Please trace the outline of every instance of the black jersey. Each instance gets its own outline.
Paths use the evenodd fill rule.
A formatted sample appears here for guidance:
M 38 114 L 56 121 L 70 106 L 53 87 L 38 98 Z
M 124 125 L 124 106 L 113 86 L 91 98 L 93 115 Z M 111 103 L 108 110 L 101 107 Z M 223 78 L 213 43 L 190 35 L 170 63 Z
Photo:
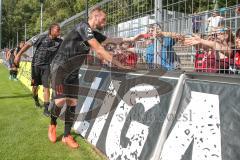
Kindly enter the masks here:
M 55 64 L 62 64 L 68 61 L 68 59 L 72 58 L 76 56 L 82 55 L 86 55 L 88 54 L 90 50 L 90 46 L 87 41 L 92 39 L 94 38 L 100 43 L 101 43 L 106 40 L 106 36 L 102 35 L 100 32 L 94 31 L 91 28 L 88 23 L 83 21 L 76 25 L 74 29 L 68 33 L 64 39 L 60 48 L 52 63 Z M 83 56 L 84 60 L 86 57 L 87 56 Z
M 59 38 L 51 39 L 48 34 L 42 34 L 44 35 L 39 35 L 34 37 L 28 41 L 28 42 L 36 48 L 35 52 L 33 56 L 32 62 L 32 66 L 36 66 L 49 65 L 51 64 L 52 60 L 56 54 L 62 42 L 62 39 Z
M 22 49 L 18 46 L 15 50 L 16 50 L 16 54 L 17 53 Z

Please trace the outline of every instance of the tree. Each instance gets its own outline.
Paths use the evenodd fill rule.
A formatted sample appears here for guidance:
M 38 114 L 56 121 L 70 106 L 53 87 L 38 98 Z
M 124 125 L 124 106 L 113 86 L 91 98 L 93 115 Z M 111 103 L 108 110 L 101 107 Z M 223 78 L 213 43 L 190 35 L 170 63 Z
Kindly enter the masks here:
M 19 40 L 24 40 L 24 24 L 27 23 L 27 38 L 30 38 L 40 32 L 40 0 L 4 0 L 3 2 L 2 35 L 2 46 L 8 46 L 9 41 L 16 43 L 16 37 L 17 31 L 19 34 Z M 113 0 L 104 4 L 103 7 L 106 11 L 112 13 L 108 15 L 108 24 L 111 25 L 117 24 L 125 21 L 154 13 L 154 4 L 155 0 Z M 45 0 L 44 6 L 43 21 L 43 30 L 47 30 L 50 24 L 55 22 L 59 23 L 72 16 L 76 14 L 85 10 L 86 0 Z M 182 1 L 176 0 L 162 0 L 163 4 L 163 8 L 172 11 L 176 11 L 184 13 L 189 14 L 196 12 L 200 12 L 208 10 L 213 10 L 214 6 L 214 0 L 186 0 Z M 220 8 L 228 6 L 236 5 L 236 0 L 218 0 L 219 9 Z M 102 2 L 102 0 L 89 0 L 89 6 L 93 6 L 97 3 Z M 76 20 L 72 25 L 78 22 L 80 20 Z

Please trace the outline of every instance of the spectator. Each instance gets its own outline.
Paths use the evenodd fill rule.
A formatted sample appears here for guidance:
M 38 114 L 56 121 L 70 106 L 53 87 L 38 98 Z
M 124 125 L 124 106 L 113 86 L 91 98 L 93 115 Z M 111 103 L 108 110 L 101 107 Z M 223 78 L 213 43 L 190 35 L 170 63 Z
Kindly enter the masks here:
M 13 74 L 13 78 L 16 82 L 18 80 L 17 77 L 18 72 L 19 64 L 14 63 L 15 69 L 14 69 Z M 17 54 L 21 49 L 24 45 L 24 41 L 21 41 L 18 45 L 14 50 L 14 54 L 16 57 Z M 14 62 L 14 58 L 13 61 Z
M 144 43 L 147 44 L 147 49 L 146 60 L 150 69 L 153 68 L 154 52 L 154 43 L 153 39 L 154 37 L 159 38 L 161 38 L 162 45 L 161 50 L 160 59 L 162 67 L 164 67 L 168 70 L 171 70 L 176 68 L 177 66 L 178 68 L 177 63 L 179 63 L 179 58 L 178 60 L 177 56 L 174 51 L 173 47 L 177 41 L 183 41 L 184 38 L 183 35 L 172 32 L 162 32 L 160 26 L 156 24 L 156 25 L 150 27 L 148 32 L 146 34 L 142 34 L 138 35 L 138 37 L 147 39 L 148 40 Z
M 127 66 L 131 66 L 132 68 L 136 67 L 137 61 L 137 54 L 135 53 L 135 49 L 132 45 L 132 43 L 128 41 L 129 42 L 123 42 L 119 44 L 113 43 L 104 43 L 104 45 L 103 45 L 106 51 L 107 51 L 115 58 L 123 64 Z M 108 61 L 104 61 L 102 62 L 103 66 L 110 66 L 110 64 L 106 62 Z
M 138 57 L 136 53 L 134 52 L 136 52 L 132 44 L 133 43 L 128 42 L 124 42 L 120 44 L 121 54 L 125 55 L 124 56 L 124 58 L 123 63 L 128 66 L 132 66 L 130 67 L 134 68 L 136 67 Z
M 233 56 L 233 50 L 232 50 L 234 42 L 234 37 L 230 29 L 226 28 L 221 28 L 212 33 L 216 34 L 215 35 L 215 39 L 213 42 L 213 37 L 209 38 L 211 40 L 206 40 L 196 35 L 192 37 L 188 38 L 185 38 L 184 44 L 187 45 L 192 45 L 198 48 L 203 48 L 204 50 L 212 50 L 212 52 L 210 52 L 214 54 L 214 60 L 210 65 L 210 67 L 216 67 L 214 68 L 225 72 L 225 69 L 228 69 L 230 64 L 230 62 Z M 206 52 L 209 53 L 208 51 Z
M 202 23 L 201 18 L 201 17 L 202 16 L 198 15 L 195 11 L 192 17 L 192 27 L 193 33 L 199 33 L 201 26 L 201 21 Z
M 148 70 L 149 68 L 150 70 L 154 68 L 154 63 L 153 65 L 154 57 L 154 41 L 153 37 L 145 37 L 147 38 L 146 43 L 146 61 L 148 66 Z M 151 25 L 148 30 L 147 34 L 152 35 L 154 33 L 155 29 L 156 29 L 154 25 Z
M 236 49 L 234 57 L 234 69 L 240 69 L 240 28 L 239 28 L 236 33 Z
M 14 58 L 16 57 L 15 47 L 14 49 L 8 50 L 6 53 L 6 59 L 8 60 L 9 64 L 9 75 L 10 73 L 9 77 L 9 80 L 12 80 L 17 81 L 17 76 L 16 78 L 17 74 L 17 66 L 14 62 Z
M 240 6 L 237 6 L 235 12 L 238 14 L 240 14 Z
M 9 48 L 5 48 L 3 52 L 4 62 L 8 69 L 10 68 L 9 65 L 8 59 L 7 55 L 8 57 Z
M 222 16 L 221 17 L 217 11 L 214 11 L 212 14 L 212 16 L 208 18 L 207 23 L 208 21 L 208 26 L 207 30 L 208 34 L 209 34 L 215 31 L 220 28 L 220 24 L 223 22 L 224 18 Z
M 176 43 L 177 41 L 182 42 L 184 38 L 183 35 L 172 32 L 158 32 L 156 36 L 162 38 L 161 56 L 161 63 L 162 67 L 164 67 L 168 70 L 178 69 L 176 68 L 178 67 L 177 65 L 179 62 L 179 60 L 175 52 L 173 47 Z

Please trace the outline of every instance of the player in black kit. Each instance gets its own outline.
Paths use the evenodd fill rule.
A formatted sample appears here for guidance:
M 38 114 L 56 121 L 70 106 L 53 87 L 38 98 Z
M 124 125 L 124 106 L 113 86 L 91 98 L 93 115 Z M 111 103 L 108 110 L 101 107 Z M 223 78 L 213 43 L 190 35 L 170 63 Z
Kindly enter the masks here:
M 32 68 L 31 75 L 32 81 L 31 81 L 33 96 L 33 98 L 37 107 L 40 107 L 40 105 L 38 97 L 38 87 L 39 85 L 43 85 L 44 91 L 44 115 L 49 116 L 50 116 L 50 112 L 48 110 L 49 101 L 50 97 L 50 77 L 49 79 L 50 73 L 50 65 L 52 61 L 52 60 L 56 54 L 58 49 L 62 43 L 62 39 L 58 38 L 60 35 L 60 26 L 57 24 L 52 24 L 49 28 L 49 30 L 47 34 L 42 34 L 34 37 L 30 39 L 18 53 L 15 59 L 15 63 L 19 63 L 21 55 L 29 48 L 33 45 L 36 49 L 32 60 Z
M 124 66 L 119 62 L 113 58 L 111 54 L 105 50 L 103 46 L 99 43 L 110 41 L 112 40 L 117 41 L 130 41 L 134 39 L 114 38 L 116 39 L 107 38 L 96 30 L 101 30 L 106 24 L 106 13 L 100 8 L 94 8 L 90 13 L 88 22 L 83 21 L 78 24 L 66 35 L 58 52 L 52 62 L 51 75 L 51 81 L 54 97 L 53 95 L 54 100 L 51 118 L 51 123 L 48 130 L 48 137 L 51 142 L 55 143 L 57 138 L 56 133 L 57 117 L 58 119 L 62 106 L 66 103 L 67 107 L 65 113 L 65 120 L 64 135 L 62 138 L 62 142 L 67 145 L 71 148 L 78 148 L 79 144 L 74 140 L 70 133 L 74 121 L 75 113 L 75 109 L 77 104 L 77 100 L 78 96 L 70 89 L 68 88 L 69 84 L 70 86 L 79 85 L 78 73 L 79 69 L 83 63 L 91 49 L 96 52 L 97 56 L 121 68 L 129 69 L 129 67 Z M 57 76 L 63 76 L 63 80 Z M 72 71 L 67 74 L 69 69 Z

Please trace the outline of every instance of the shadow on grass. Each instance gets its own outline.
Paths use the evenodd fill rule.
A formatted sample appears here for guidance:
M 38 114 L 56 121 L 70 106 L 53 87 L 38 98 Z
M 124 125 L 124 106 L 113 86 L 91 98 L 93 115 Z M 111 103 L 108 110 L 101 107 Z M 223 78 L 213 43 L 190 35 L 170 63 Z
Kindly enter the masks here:
M 21 98 L 28 97 L 32 97 L 32 94 L 21 94 L 23 95 L 19 95 L 7 96 L 0 96 L 0 99 L 4 99 L 13 98 Z

